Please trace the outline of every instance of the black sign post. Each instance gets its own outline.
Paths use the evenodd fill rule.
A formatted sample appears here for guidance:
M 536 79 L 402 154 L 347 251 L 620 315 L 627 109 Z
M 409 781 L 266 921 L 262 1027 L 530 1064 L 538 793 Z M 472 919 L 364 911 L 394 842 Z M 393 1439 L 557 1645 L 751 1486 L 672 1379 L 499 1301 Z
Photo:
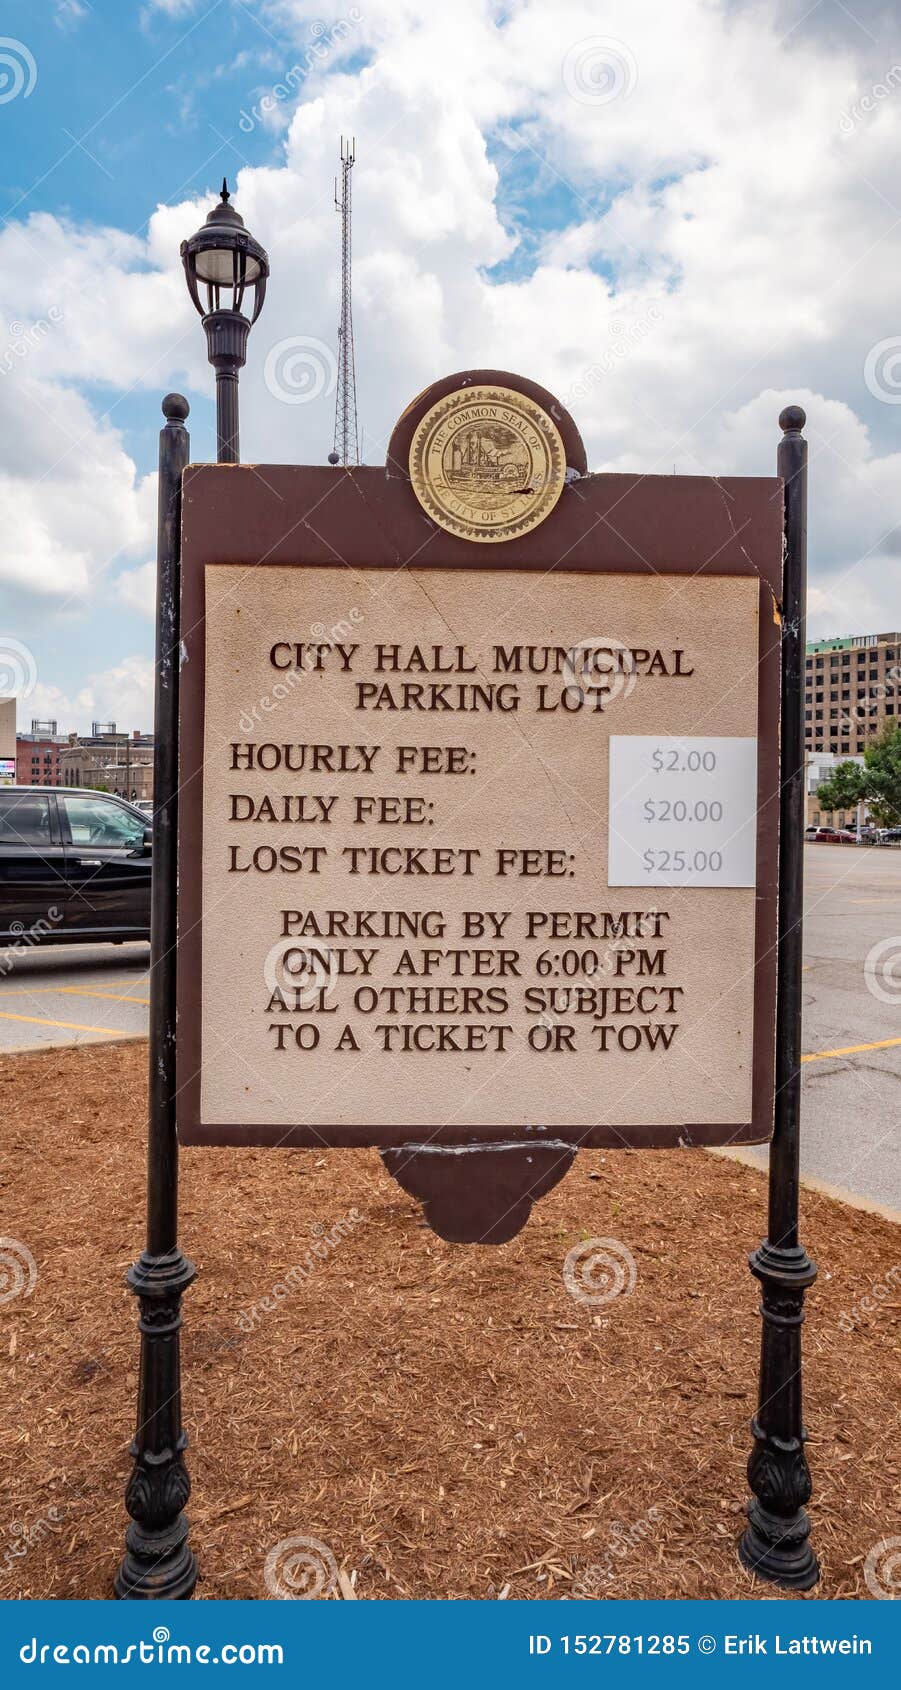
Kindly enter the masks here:
M 755 1496 L 748 1509 L 749 1523 L 740 1544 L 740 1558 L 750 1570 L 784 1587 L 806 1589 L 818 1582 L 819 1568 L 809 1542 L 810 1524 L 803 1507 L 812 1494 L 802 1419 L 801 1331 L 804 1295 L 818 1272 L 799 1240 L 799 1179 L 802 993 L 803 849 L 805 811 L 804 689 L 807 525 L 807 443 L 801 432 L 807 418 L 802 408 L 793 405 L 782 412 L 778 470 L 784 486 L 785 549 L 781 639 L 782 667 L 776 1077 L 775 1121 L 770 1150 L 768 1237 L 750 1257 L 750 1268 L 761 1283 L 762 1338 L 759 1405 L 752 1429 L 756 1443 L 748 1464 L 748 1479 Z
M 182 1511 L 191 1491 L 184 1456 L 187 1440 L 181 1421 L 179 1344 L 182 1294 L 195 1277 L 195 1268 L 178 1246 L 178 1147 L 176 1131 L 176 1004 L 179 581 L 182 473 L 189 459 L 188 402 L 178 394 L 168 394 L 161 405 L 167 421 L 160 434 L 158 507 L 153 850 L 149 1040 L 149 1083 L 147 1245 L 128 1275 L 128 1284 L 140 1300 L 141 1352 L 136 1434 L 130 1452 L 135 1463 L 126 1491 L 126 1506 L 132 1518 L 126 1537 L 126 1553 L 115 1579 L 115 1595 L 121 1599 L 187 1598 L 193 1594 L 198 1568 L 187 1542 L 188 1523 Z

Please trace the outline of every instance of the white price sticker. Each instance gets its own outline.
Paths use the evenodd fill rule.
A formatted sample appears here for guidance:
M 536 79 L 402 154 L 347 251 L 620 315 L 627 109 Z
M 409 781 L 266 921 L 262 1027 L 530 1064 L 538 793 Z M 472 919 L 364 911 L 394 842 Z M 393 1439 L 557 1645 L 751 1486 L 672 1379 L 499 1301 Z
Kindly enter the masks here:
M 613 886 L 753 887 L 756 883 L 757 783 L 757 739 L 749 737 L 653 736 L 610 736 L 608 885 Z

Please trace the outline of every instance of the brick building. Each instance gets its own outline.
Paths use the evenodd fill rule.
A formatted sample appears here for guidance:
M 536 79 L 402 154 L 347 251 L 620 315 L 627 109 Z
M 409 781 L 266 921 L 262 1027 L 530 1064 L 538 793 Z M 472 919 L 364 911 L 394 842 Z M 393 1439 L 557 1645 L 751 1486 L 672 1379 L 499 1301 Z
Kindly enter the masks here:
M 60 751 L 68 742 L 67 737 L 58 733 L 57 722 L 53 720 L 44 722 L 33 719 L 30 733 L 18 733 L 16 747 L 16 782 L 20 785 L 42 785 L 55 786 L 61 784 L 59 760 Z
M 132 800 L 153 798 L 153 736 L 134 730 L 131 734 L 117 731 L 115 723 L 93 723 L 91 736 L 70 735 L 60 751 L 60 785 L 74 787 L 88 787 L 107 791 Z

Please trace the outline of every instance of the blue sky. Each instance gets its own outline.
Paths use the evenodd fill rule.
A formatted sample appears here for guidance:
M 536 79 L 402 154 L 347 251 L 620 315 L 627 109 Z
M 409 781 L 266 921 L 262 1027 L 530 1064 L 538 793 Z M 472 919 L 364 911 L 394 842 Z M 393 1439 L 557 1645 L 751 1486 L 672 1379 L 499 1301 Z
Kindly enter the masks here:
M 142 233 L 159 196 L 173 203 L 203 190 L 222 172 L 234 173 L 241 164 L 267 162 L 277 150 L 264 129 L 241 130 L 241 118 L 292 59 L 296 43 L 251 5 L 234 5 L 228 0 L 171 14 L 152 5 L 126 4 L 117 0 L 5 0 L 3 29 L 27 44 L 39 70 L 33 92 L 15 105 L 15 121 L 4 127 L 2 170 L 3 214 L 8 217 L 38 208 Z
M 5 0 L 4 29 L 28 46 L 38 71 L 32 92 L 1 115 L 3 144 L 0 159 L 0 216 L 18 222 L 41 210 L 83 224 L 107 225 L 143 237 L 158 202 L 175 203 L 204 193 L 246 164 L 262 165 L 281 157 L 281 138 L 258 122 L 248 129 L 255 105 L 298 56 L 298 31 L 281 29 L 276 18 L 257 7 L 226 0 L 169 10 L 124 0 Z M 153 467 L 159 416 L 145 394 L 111 395 L 108 384 L 82 384 L 100 413 L 110 412 L 141 468 Z M 197 457 L 213 455 L 214 406 L 197 394 L 192 427 Z M 318 37 L 308 31 L 310 47 Z
M 147 729 L 152 685 L 153 484 L 161 393 L 178 386 L 191 398 L 192 456 L 213 456 L 212 374 L 180 274 L 178 242 L 200 222 L 224 173 L 273 262 L 272 282 L 242 380 L 242 436 L 247 457 L 321 462 L 331 442 L 339 259 L 332 186 L 341 132 L 355 133 L 355 322 L 364 456 L 378 462 L 393 419 L 425 383 L 456 368 L 490 363 L 534 376 L 571 403 L 595 468 L 694 473 L 771 473 L 780 404 L 798 396 L 809 408 L 812 466 L 811 631 L 826 634 L 901 628 L 901 304 L 901 219 L 894 165 L 901 139 L 901 37 L 891 8 L 872 1 L 642 0 L 466 0 L 440 10 L 422 0 L 362 0 L 359 8 L 269 0 L 5 0 L 0 48 L 0 491 L 8 517 L 0 559 L 0 662 L 26 678 L 21 717 L 57 715 L 62 729 L 86 726 L 94 714 Z
M 174 204 L 201 193 L 247 164 L 264 164 L 282 154 L 280 137 L 252 119 L 254 104 L 298 58 L 298 32 L 281 30 L 275 17 L 260 17 L 258 8 L 223 0 L 203 8 L 179 7 L 176 12 L 114 0 L 6 0 L 3 29 L 33 56 L 36 73 L 32 90 L 0 110 L 0 214 L 8 225 L 44 211 L 74 224 L 108 226 L 142 237 L 159 201 Z M 39 654 L 39 669 L 72 698 L 91 669 L 108 667 L 108 659 L 153 649 L 147 618 L 100 594 L 87 611 L 79 599 L 56 606 L 48 624 L 46 600 L 15 590 L 7 601 L 15 610 L 15 634 Z M 143 387 L 127 392 L 106 380 L 78 383 L 96 414 L 115 425 L 140 474 L 154 469 L 160 420 L 159 405 Z M 196 458 L 214 457 L 214 407 L 210 393 L 192 391 L 192 447 Z M 15 50 L 29 85 L 31 74 L 27 59 Z M 26 705 L 19 721 L 29 721 L 34 704 Z M 313 29 L 307 38 L 311 47 L 319 37 Z

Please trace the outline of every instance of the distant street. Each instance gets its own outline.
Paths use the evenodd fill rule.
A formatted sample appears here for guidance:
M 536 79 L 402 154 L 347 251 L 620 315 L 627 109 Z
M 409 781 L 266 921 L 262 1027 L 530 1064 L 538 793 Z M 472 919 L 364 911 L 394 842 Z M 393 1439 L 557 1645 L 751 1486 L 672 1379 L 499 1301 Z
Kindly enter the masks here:
M 805 1174 L 901 1212 L 901 851 L 816 844 L 805 847 L 805 963 L 803 1009 L 803 1050 L 802 1169 Z M 864 965 L 872 951 L 874 968 L 873 990 L 868 989 Z M 753 1150 L 750 1155 L 765 1163 L 766 1150 Z
M 901 1212 L 901 851 L 811 845 L 805 848 L 806 895 L 802 1165 L 805 1174 Z M 147 1027 L 149 946 L 130 943 L 122 946 L 48 947 L 16 957 L 0 978 L 0 1052 L 146 1035 Z M 865 958 L 882 945 L 881 968 L 896 966 L 896 983 L 877 966 L 874 992 L 867 988 Z M 764 1163 L 766 1150 L 748 1152 Z

